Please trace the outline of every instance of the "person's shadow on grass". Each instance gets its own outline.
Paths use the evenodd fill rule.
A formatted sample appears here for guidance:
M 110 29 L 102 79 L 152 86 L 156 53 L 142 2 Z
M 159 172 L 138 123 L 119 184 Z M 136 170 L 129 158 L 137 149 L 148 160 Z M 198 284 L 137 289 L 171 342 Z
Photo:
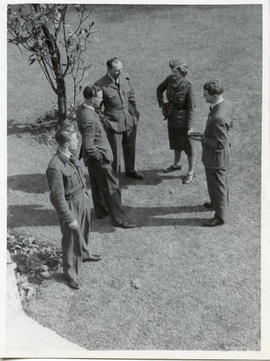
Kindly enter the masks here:
M 200 213 L 205 212 L 211 211 L 201 205 L 196 205 L 194 206 L 168 207 L 139 207 L 135 208 L 129 207 L 124 207 L 129 210 L 127 211 L 133 216 L 132 220 L 136 223 L 138 228 L 143 227 L 153 227 L 176 226 L 185 226 L 200 227 L 206 219 L 205 217 L 181 217 L 177 218 L 169 216 L 172 214 Z
M 24 174 L 9 176 L 7 181 L 8 185 L 8 188 L 12 190 L 19 191 L 27 193 L 37 193 L 41 194 L 45 193 L 49 191 L 48 185 L 45 173 L 43 174 L 38 173 L 34 174 Z
M 122 189 L 126 189 L 130 186 L 135 184 L 139 186 L 154 186 L 159 184 L 164 180 L 169 180 L 176 179 L 178 178 L 181 182 L 185 177 L 185 175 L 181 174 L 180 175 L 181 171 L 176 171 L 168 174 L 163 172 L 164 168 L 154 168 L 156 169 L 141 170 L 137 172 L 141 174 L 145 177 L 143 180 L 138 180 L 134 178 L 127 177 L 126 178 L 125 173 L 120 173 L 119 178 L 120 188 Z
M 151 227 L 178 226 L 200 227 L 207 217 L 182 217 L 177 218 L 170 215 L 175 214 L 198 213 L 210 212 L 210 210 L 200 205 L 194 206 L 170 207 L 133 207 L 123 206 L 132 222 L 136 224 L 136 228 Z M 93 209 L 92 211 L 91 218 L 91 231 L 101 233 L 110 233 L 115 232 L 115 228 L 112 224 L 111 220 L 109 216 L 105 218 L 100 220 L 95 218 Z
M 44 226 L 54 226 L 59 224 L 58 218 L 55 210 L 51 209 L 44 209 L 42 205 L 38 204 L 31 205 L 12 205 L 8 206 L 7 221 L 8 227 L 12 228 L 21 227 Z

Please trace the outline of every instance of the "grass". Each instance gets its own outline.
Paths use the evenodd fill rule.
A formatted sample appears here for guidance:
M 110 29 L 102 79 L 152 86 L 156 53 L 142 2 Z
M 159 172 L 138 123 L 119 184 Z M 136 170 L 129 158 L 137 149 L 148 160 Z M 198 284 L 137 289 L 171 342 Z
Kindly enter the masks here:
M 60 275 L 45 281 L 38 295 L 31 303 L 27 311 L 32 317 L 68 339 L 90 349 L 249 350 L 260 350 L 260 160 L 261 128 L 261 7 L 257 5 L 223 6 L 94 6 L 92 14 L 98 31 L 89 50 L 92 66 L 86 83 L 92 83 L 104 73 L 106 60 L 115 54 L 120 57 L 131 76 L 142 116 L 138 130 L 136 164 L 146 177 L 144 182 L 121 180 L 123 201 L 139 228 L 129 230 L 119 230 L 112 227 L 109 220 L 92 220 L 92 252 L 102 254 L 104 260 L 96 264 L 83 264 L 80 273 L 82 288 L 77 292 L 72 291 L 63 283 Z M 232 158 L 230 174 L 230 189 L 231 195 L 230 222 L 222 227 L 207 229 L 201 227 L 202 220 L 211 216 L 200 206 L 207 198 L 205 175 L 200 159 L 201 153 L 200 145 L 196 144 L 196 178 L 189 186 L 182 185 L 179 177 L 183 172 L 165 176 L 159 171 L 171 163 L 173 155 L 169 150 L 166 126 L 156 102 L 155 89 L 168 73 L 168 59 L 181 56 L 190 66 L 190 80 L 193 84 L 197 100 L 195 127 L 198 131 L 204 129 L 208 110 L 201 97 L 203 82 L 214 77 L 220 78 L 224 85 L 226 97 L 235 103 L 235 118 L 232 136 Z M 50 204 L 44 172 L 55 149 L 35 142 L 25 124 L 31 123 L 55 102 L 50 89 L 36 65 L 27 66 L 26 58 L 10 45 L 8 51 L 8 113 L 9 135 L 8 140 L 9 226 L 18 232 L 31 234 L 41 242 L 60 246 L 60 234 L 56 216 Z M 183 169 L 187 169 L 186 159 L 183 155 Z

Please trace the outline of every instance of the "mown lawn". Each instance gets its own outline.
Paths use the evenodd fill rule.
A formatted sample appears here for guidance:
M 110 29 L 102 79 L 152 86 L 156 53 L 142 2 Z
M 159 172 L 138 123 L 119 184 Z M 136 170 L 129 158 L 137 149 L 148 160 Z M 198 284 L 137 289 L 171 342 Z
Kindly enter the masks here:
M 114 229 L 108 220 L 92 220 L 93 253 L 103 254 L 103 261 L 97 264 L 83 264 L 80 275 L 83 287 L 77 292 L 69 290 L 58 275 L 44 282 L 37 297 L 30 304 L 27 311 L 33 318 L 70 340 L 90 349 L 250 350 L 260 350 L 260 183 L 261 103 L 261 7 L 257 5 L 225 6 L 100 6 L 92 7 L 92 16 L 98 30 L 88 51 L 92 66 L 85 84 L 93 82 L 104 74 L 106 59 L 116 55 L 121 58 L 133 81 L 141 117 L 137 140 L 137 167 L 147 176 L 143 182 L 121 180 L 123 201 L 139 228 L 129 230 Z M 211 229 L 201 227 L 202 221 L 211 215 L 200 206 L 207 198 L 205 175 L 200 159 L 201 149 L 197 143 L 196 179 L 189 186 L 182 185 L 180 177 L 187 168 L 186 159 L 183 155 L 183 172 L 167 175 L 160 172 L 173 159 L 168 145 L 166 124 L 162 119 L 155 97 L 156 86 L 168 75 L 168 59 L 181 56 L 190 66 L 190 80 L 193 84 L 197 100 L 196 117 L 196 131 L 204 130 L 208 110 L 201 97 L 203 82 L 217 77 L 223 82 L 225 90 L 224 96 L 231 99 L 235 105 L 234 129 L 232 133 L 232 159 L 230 175 L 230 222 L 222 227 Z M 60 246 L 60 235 L 55 214 L 50 204 L 44 172 L 54 149 L 37 143 L 30 134 L 26 125 L 32 122 L 56 101 L 37 65 L 28 66 L 25 55 L 8 45 L 8 200 L 9 204 L 8 225 L 18 232 L 31 234 L 39 241 Z

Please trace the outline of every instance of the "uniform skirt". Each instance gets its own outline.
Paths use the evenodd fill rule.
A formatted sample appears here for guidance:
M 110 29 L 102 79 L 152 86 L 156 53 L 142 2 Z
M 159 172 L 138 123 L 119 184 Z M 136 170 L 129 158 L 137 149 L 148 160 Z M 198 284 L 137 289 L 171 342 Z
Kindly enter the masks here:
M 182 151 L 182 150 L 188 155 L 192 155 L 192 141 L 187 135 L 188 128 L 180 128 L 172 127 L 168 125 L 168 135 L 169 139 L 170 149 Z

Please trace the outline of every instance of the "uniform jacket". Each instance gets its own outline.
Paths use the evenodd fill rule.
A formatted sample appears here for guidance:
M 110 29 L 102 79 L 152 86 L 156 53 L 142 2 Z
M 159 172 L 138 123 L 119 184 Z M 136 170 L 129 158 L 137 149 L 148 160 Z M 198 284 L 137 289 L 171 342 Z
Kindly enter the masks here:
M 94 110 L 90 109 L 83 104 L 78 107 L 76 120 L 77 118 L 78 127 L 82 137 L 82 155 L 84 159 L 85 165 L 87 166 L 89 161 L 99 162 L 103 163 L 105 159 L 105 161 L 112 162 L 113 158 L 112 152 L 104 129 L 101 123 L 98 114 Z
M 179 128 L 192 128 L 194 107 L 195 107 L 194 97 L 192 89 L 191 83 L 185 79 L 181 80 L 180 82 L 176 82 L 170 74 L 157 88 L 156 94 L 158 103 L 160 107 L 164 105 L 163 94 L 166 90 L 167 99 L 169 103 L 168 106 L 168 125 L 172 127 Z
M 130 83 L 129 75 L 123 75 L 119 77 L 119 84 L 116 84 L 107 74 L 101 78 L 95 84 L 101 87 L 103 91 L 103 96 L 104 112 L 108 119 L 108 126 L 116 132 L 120 133 L 126 131 L 132 127 L 137 124 L 139 117 L 139 112 L 137 111 L 136 104 L 135 95 Z
M 231 105 L 228 101 L 224 100 L 222 102 L 214 106 L 212 110 L 210 110 L 207 121 L 206 128 L 204 134 L 202 138 L 202 161 L 205 167 L 211 169 L 226 169 L 229 164 L 230 147 L 228 130 L 232 127 L 233 114 Z
M 67 157 L 61 153 L 57 152 L 49 163 L 46 173 L 50 191 L 50 199 L 57 212 L 61 222 L 68 223 L 73 222 L 76 218 L 72 212 L 70 202 L 74 199 L 80 196 L 86 189 L 85 179 L 83 171 L 78 161 L 79 160 L 74 159 L 74 163 Z

